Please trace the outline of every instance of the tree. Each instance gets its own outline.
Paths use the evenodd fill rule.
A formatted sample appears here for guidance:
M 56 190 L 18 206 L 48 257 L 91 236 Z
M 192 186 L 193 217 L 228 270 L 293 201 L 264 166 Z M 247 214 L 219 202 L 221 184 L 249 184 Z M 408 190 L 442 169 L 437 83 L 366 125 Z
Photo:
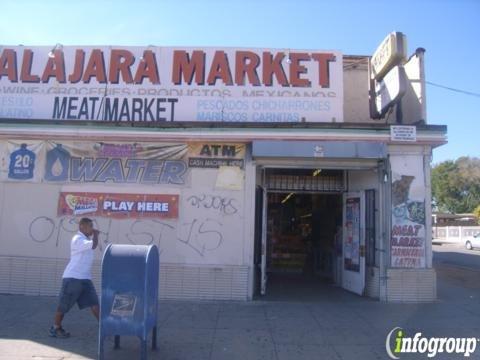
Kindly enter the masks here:
M 468 213 L 473 212 L 476 207 L 480 205 L 480 158 L 470 157 L 461 157 L 454 161 L 450 160 L 442 162 L 433 167 L 432 172 L 432 195 L 435 203 L 439 210 L 451 213 Z
M 479 225 L 480 225 L 480 205 L 479 205 L 474 209 L 473 213 L 475 216 Z

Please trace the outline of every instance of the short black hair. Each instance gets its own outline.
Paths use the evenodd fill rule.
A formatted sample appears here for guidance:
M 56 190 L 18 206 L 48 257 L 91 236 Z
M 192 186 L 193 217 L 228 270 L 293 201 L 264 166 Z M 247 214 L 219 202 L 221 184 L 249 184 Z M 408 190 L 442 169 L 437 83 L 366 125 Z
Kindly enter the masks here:
M 85 217 L 83 218 L 81 218 L 79 222 L 79 225 L 88 225 L 93 223 L 92 219 Z

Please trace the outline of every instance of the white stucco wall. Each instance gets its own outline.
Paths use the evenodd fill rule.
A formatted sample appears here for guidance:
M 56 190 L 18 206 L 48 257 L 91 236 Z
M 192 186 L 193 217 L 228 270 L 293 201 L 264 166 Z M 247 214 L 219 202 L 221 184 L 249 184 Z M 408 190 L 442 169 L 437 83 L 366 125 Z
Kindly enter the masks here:
M 344 70 L 344 122 L 363 123 L 373 123 L 378 122 L 370 118 L 369 108 L 368 85 L 368 70 L 366 65 L 359 65 L 352 68 L 348 68 Z M 349 65 L 346 64 L 345 67 Z
M 94 273 L 95 281 L 99 285 L 100 263 L 102 253 L 108 243 L 139 244 L 155 244 L 159 247 L 161 267 L 160 282 L 160 296 L 170 298 L 247 299 L 249 292 L 253 245 L 253 226 L 249 226 L 252 217 L 252 192 L 244 189 L 254 189 L 254 169 L 249 162 L 240 176 L 245 177 L 245 173 L 251 174 L 240 191 L 216 187 L 216 182 L 221 173 L 219 169 L 189 168 L 186 184 L 181 186 L 169 185 L 91 184 L 59 184 L 12 182 L 0 182 L 0 272 L 0 292 L 15 293 L 35 293 L 53 295 L 57 292 L 63 269 L 69 257 L 69 244 L 72 236 L 77 230 L 76 218 L 56 216 L 60 191 L 78 191 L 114 193 L 179 194 L 179 219 L 127 219 L 95 218 L 96 225 L 101 232 Z M 213 196 L 215 206 L 210 207 Z
M 412 302 L 431 301 L 436 300 L 436 273 L 432 266 L 431 221 L 431 211 L 430 176 L 429 170 L 431 153 L 431 148 L 415 145 L 391 145 L 389 147 L 392 189 L 392 220 L 391 229 L 399 226 L 405 229 L 423 225 L 419 229 L 418 234 L 395 234 L 393 230 L 390 237 L 390 245 L 388 249 L 390 260 L 390 265 L 387 269 L 386 301 Z M 397 263 L 392 256 L 393 246 L 393 237 L 402 238 L 411 238 L 420 237 L 424 244 L 424 251 L 420 263 L 415 266 L 410 266 L 406 264 Z M 406 212 L 402 209 L 411 202 L 425 202 L 425 211 L 423 224 L 410 210 L 408 206 Z M 406 200 L 399 201 L 399 195 L 395 195 L 396 187 L 394 182 L 403 181 L 401 188 L 405 189 Z

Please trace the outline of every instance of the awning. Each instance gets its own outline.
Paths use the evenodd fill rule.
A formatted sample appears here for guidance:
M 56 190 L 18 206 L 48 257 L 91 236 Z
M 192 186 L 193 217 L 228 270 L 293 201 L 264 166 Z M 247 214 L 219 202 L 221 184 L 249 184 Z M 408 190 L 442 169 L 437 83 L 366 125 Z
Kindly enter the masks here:
M 387 147 L 385 143 L 379 142 L 355 141 L 252 141 L 252 156 L 255 158 L 263 157 L 274 158 L 327 158 L 350 159 L 384 159 L 387 155 Z

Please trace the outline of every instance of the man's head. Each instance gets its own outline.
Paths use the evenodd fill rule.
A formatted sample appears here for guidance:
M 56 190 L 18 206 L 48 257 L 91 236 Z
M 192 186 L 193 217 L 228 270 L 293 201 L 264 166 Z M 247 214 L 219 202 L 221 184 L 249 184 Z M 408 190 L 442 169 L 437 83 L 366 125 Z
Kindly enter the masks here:
M 87 236 L 91 236 L 93 233 L 93 221 L 89 218 L 82 218 L 79 223 L 79 229 L 83 234 Z

